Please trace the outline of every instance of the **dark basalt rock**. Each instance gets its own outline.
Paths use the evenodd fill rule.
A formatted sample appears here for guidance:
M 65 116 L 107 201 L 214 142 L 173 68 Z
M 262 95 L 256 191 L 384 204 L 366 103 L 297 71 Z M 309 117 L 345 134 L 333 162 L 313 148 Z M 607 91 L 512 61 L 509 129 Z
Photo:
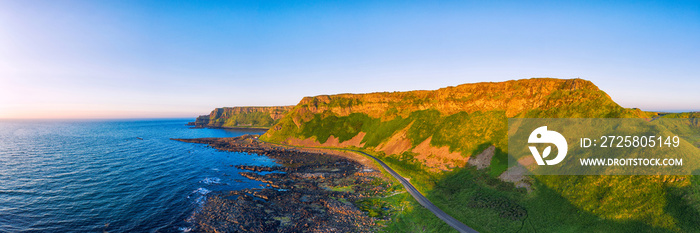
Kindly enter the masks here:
M 241 137 L 227 138 L 175 139 L 179 141 L 204 143 L 221 150 L 260 154 L 273 158 L 283 165 L 278 167 L 235 165 L 238 169 L 250 171 L 238 173 L 249 179 L 260 181 L 266 184 L 266 188 L 245 189 L 221 193 L 212 193 L 200 211 L 194 213 L 195 230 L 206 232 L 371 232 L 379 230 L 374 219 L 361 211 L 351 203 L 381 191 L 386 187 L 381 187 L 374 182 L 375 177 L 363 173 L 364 166 L 350 159 L 330 154 L 310 153 L 291 148 L 286 148 L 259 142 L 255 136 L 247 135 Z M 354 185 L 352 191 L 332 191 L 328 187 L 348 183 Z M 280 171 L 263 175 L 257 172 Z

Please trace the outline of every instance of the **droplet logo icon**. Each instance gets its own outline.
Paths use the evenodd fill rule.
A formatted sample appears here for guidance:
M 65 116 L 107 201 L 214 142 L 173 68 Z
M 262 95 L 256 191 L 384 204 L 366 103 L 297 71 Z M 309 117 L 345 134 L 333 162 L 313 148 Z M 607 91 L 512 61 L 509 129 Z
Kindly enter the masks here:
M 535 146 L 528 146 L 533 155 L 538 165 L 554 165 L 560 163 L 565 157 L 567 153 L 568 149 L 568 145 L 565 138 L 559 133 L 555 131 L 551 131 L 547 130 L 547 126 L 541 126 L 533 131 L 530 135 L 528 139 L 528 143 L 550 143 L 556 146 L 558 151 L 557 156 L 550 160 L 543 160 L 550 155 L 551 151 L 551 146 L 546 147 L 541 154 L 539 152 Z

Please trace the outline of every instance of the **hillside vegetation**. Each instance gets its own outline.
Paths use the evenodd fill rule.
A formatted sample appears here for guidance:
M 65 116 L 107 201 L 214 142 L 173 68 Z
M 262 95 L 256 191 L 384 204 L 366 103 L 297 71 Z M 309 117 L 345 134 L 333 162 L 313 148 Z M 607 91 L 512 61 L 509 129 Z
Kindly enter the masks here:
M 512 117 L 538 118 L 543 117 L 559 118 L 563 117 L 574 118 L 599 117 L 609 118 L 624 117 L 652 117 L 654 114 L 623 108 L 611 100 L 607 94 L 600 90 L 591 82 L 579 79 L 566 80 L 554 79 L 531 79 L 494 83 L 467 84 L 430 91 L 388 92 L 380 93 L 327 95 L 305 98 L 263 136 L 276 142 L 296 143 L 323 144 L 334 146 L 328 140 L 341 142 L 354 139 L 354 146 L 389 155 L 413 154 L 412 158 L 436 172 L 464 166 L 469 156 L 493 144 L 499 152 L 507 151 L 507 118 Z M 504 170 L 505 154 L 500 153 L 495 157 L 499 162 L 494 169 Z
M 578 79 L 565 80 L 544 78 L 491 83 L 466 84 L 429 91 L 389 92 L 362 94 L 346 94 L 306 97 L 262 136 L 264 140 L 305 146 L 352 147 L 376 155 L 404 176 L 439 207 L 464 223 L 482 232 L 606 232 L 610 231 L 633 232 L 659 231 L 682 232 L 700 232 L 700 179 L 689 176 L 534 176 L 526 179 L 507 182 L 502 176 L 508 168 L 507 119 L 515 117 L 538 118 L 656 118 L 658 114 L 621 107 L 590 81 Z M 393 220 L 386 225 L 388 231 L 428 231 L 443 232 L 452 230 L 405 194 L 375 200 L 379 204 L 392 206 Z M 470 158 L 492 146 L 494 155 L 487 169 L 479 170 L 467 164 Z
M 264 128 L 268 128 L 277 123 L 293 106 L 272 106 L 270 107 L 232 107 L 216 108 L 208 115 L 199 116 L 193 124 L 198 127 L 210 127 L 233 128 L 243 128 L 247 127 Z

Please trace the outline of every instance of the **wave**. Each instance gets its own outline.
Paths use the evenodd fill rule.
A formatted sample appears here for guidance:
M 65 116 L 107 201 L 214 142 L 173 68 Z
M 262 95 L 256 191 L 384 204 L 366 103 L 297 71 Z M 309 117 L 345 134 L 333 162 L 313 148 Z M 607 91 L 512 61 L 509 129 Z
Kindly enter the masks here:
M 212 191 L 205 188 L 198 188 L 198 189 L 193 191 L 192 193 L 198 193 L 202 195 L 205 195 L 211 192 Z
M 210 178 L 206 178 L 203 180 L 199 182 L 202 183 L 209 185 L 214 184 L 220 184 L 221 180 L 220 178 L 216 177 L 212 177 Z

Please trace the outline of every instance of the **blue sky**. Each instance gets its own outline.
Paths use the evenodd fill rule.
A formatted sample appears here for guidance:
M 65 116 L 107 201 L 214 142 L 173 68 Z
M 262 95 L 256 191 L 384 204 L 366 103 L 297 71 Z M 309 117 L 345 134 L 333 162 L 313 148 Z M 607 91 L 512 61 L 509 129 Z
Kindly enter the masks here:
M 0 1 L 0 118 L 119 118 L 142 117 L 193 117 L 220 106 L 294 105 L 303 97 L 324 94 L 433 89 L 466 83 L 509 80 L 535 77 L 582 78 L 592 81 L 623 106 L 652 110 L 677 111 L 700 110 L 700 1 L 472 1 L 123 1 Z

